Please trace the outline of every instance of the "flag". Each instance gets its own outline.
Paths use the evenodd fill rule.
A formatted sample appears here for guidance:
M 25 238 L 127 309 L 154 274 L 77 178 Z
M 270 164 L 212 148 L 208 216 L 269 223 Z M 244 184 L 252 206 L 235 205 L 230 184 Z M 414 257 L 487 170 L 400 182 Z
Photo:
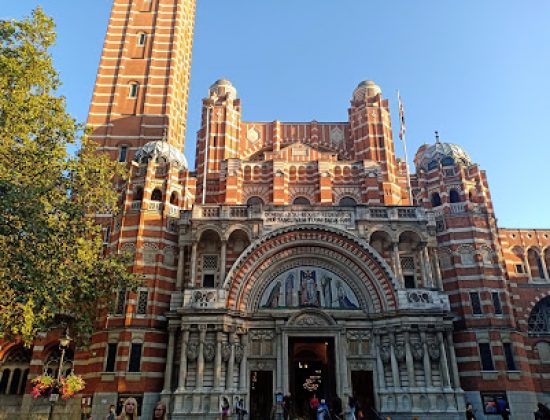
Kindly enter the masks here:
M 404 140 L 406 130 L 404 112 L 404 108 L 402 100 L 399 92 L 398 90 L 398 94 L 399 114 L 400 125 L 399 136 L 400 140 Z

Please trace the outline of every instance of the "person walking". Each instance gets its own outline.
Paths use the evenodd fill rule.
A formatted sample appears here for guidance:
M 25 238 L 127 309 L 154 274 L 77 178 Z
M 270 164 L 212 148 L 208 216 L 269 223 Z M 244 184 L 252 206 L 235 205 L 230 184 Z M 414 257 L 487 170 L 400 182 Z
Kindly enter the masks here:
M 349 395 L 345 410 L 344 411 L 344 419 L 347 420 L 356 420 L 356 406 L 354 398 L 350 396 Z
M 476 420 L 476 418 L 473 411 L 473 407 L 471 403 L 467 403 L 466 406 L 466 410 L 465 414 L 466 416 L 466 420 Z
M 326 403 L 325 399 L 321 399 L 321 401 L 317 409 L 317 420 L 331 420 L 331 418 L 328 405 Z
M 237 420 L 244 420 L 244 417 L 246 413 L 246 411 L 244 407 L 244 402 L 243 398 L 239 398 L 236 403 L 235 407 L 235 411 L 237 415 Z
M 230 412 L 230 405 L 228 399 L 225 397 L 222 398 L 221 407 L 221 419 L 224 420 L 229 420 Z

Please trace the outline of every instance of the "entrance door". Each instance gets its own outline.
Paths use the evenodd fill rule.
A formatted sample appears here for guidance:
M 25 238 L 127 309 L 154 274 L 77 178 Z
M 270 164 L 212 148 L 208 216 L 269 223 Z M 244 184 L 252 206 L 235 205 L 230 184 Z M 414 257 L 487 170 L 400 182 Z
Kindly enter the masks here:
M 269 419 L 273 405 L 273 371 L 252 371 L 250 378 L 250 420 L 262 420 Z
M 293 405 L 296 416 L 306 418 L 313 418 L 309 403 L 314 395 L 320 400 L 324 399 L 330 404 L 336 395 L 336 386 L 334 352 L 334 339 L 330 337 L 289 337 L 289 388 L 292 395 Z
M 375 408 L 374 403 L 374 396 L 373 375 L 373 371 L 351 371 L 352 391 L 357 403 L 364 413 L 367 419 L 374 418 L 372 410 Z

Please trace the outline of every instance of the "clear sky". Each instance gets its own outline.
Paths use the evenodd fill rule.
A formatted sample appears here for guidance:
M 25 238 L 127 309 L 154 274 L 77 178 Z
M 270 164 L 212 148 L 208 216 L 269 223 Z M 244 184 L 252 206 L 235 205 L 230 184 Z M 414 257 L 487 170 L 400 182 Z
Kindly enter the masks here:
M 244 120 L 273 121 L 346 121 L 351 92 L 361 80 L 372 79 L 381 86 L 383 93 L 391 102 L 395 139 L 398 129 L 395 90 L 400 89 L 406 108 L 407 134 L 410 161 L 420 144 L 434 142 L 433 130 L 439 130 L 442 141 L 460 144 L 487 173 L 499 227 L 550 228 L 550 5 L 549 0 L 384 0 L 198 0 L 198 7 L 193 58 L 186 153 L 192 167 L 201 102 L 210 84 L 219 78 L 228 78 L 234 83 L 242 100 Z M 67 98 L 69 110 L 78 120 L 85 121 L 90 101 L 112 0 L 0 0 L 0 18 L 21 18 L 39 4 L 57 21 L 58 37 L 54 58 L 64 84 L 62 92 Z

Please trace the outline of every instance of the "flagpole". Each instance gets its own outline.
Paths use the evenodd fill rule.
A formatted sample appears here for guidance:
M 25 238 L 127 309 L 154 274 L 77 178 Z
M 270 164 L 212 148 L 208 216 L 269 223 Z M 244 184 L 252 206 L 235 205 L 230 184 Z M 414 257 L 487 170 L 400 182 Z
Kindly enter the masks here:
M 406 167 L 406 180 L 410 204 L 412 207 L 413 203 L 412 192 L 410 177 L 408 160 L 408 156 L 406 144 L 406 136 L 405 132 L 406 132 L 405 126 L 404 115 L 404 110 L 400 94 L 398 89 L 397 93 L 398 97 L 399 111 L 400 129 L 399 136 L 403 144 L 403 148 Z

